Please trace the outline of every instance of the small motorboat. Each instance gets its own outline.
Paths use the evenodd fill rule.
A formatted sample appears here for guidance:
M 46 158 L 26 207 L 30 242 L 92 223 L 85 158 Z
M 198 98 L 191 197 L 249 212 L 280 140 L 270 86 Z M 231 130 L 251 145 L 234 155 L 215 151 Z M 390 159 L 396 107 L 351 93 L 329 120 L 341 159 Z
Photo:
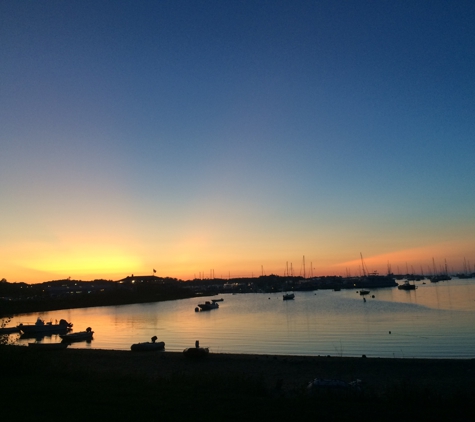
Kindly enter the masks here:
M 219 304 L 215 302 L 206 301 L 205 303 L 198 304 L 198 306 L 202 312 L 203 311 L 214 309 L 218 309 L 219 308 Z
M 295 297 L 296 296 L 292 293 L 287 293 L 283 295 L 283 299 L 284 301 L 287 300 L 293 300 Z
M 398 284 L 398 289 L 401 290 L 414 290 L 416 289 L 416 285 L 414 284 L 410 284 L 408 279 L 402 284 Z
M 28 343 L 28 347 L 32 349 L 41 350 L 63 350 L 67 348 L 69 344 L 70 343 L 41 343 L 36 342 L 32 343 Z
M 59 333 L 71 331 L 73 324 L 68 322 L 62 318 L 56 325 L 51 322 L 46 322 L 39 317 L 35 323 L 36 324 L 25 324 L 21 323 L 16 327 L 24 334 L 30 335 L 33 334 L 38 334 Z
M 198 339 L 195 343 L 195 347 L 193 348 L 188 348 L 183 351 L 183 354 L 188 358 L 203 358 L 209 355 L 209 348 L 204 348 L 199 346 L 199 342 Z
M 370 291 L 368 290 L 360 290 L 359 294 L 362 295 L 366 295 L 370 293 Z
M 60 336 L 63 342 L 69 343 L 73 342 L 88 341 L 92 340 L 94 332 L 92 331 L 91 327 L 87 327 L 86 331 L 65 334 Z
M 159 342 L 156 341 L 158 337 L 154 336 L 151 338 L 151 342 L 145 342 L 133 344 L 131 346 L 131 350 L 134 351 L 153 351 L 164 350 L 165 344 L 163 341 Z

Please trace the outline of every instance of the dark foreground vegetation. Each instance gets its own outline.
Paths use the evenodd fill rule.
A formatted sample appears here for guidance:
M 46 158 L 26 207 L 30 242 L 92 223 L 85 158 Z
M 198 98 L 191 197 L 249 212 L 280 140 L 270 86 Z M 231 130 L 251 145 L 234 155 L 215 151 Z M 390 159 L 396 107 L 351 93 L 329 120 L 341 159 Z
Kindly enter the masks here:
M 60 351 L 39 351 L 20 346 L 0 346 L 0 370 L 2 378 L 2 420 L 37 418 L 44 420 L 144 420 L 148 418 L 167 421 L 264 421 L 314 420 L 337 421 L 398 421 L 443 420 L 458 421 L 473 420 L 475 413 L 473 376 L 475 372 L 475 362 L 471 360 L 436 360 L 261 356 L 210 354 L 205 360 L 189 360 L 179 353 L 138 353 L 118 351 L 67 349 Z M 310 394 L 306 387 L 308 382 L 316 377 L 346 379 L 360 378 L 364 386 L 362 392 L 345 392 L 317 391 Z

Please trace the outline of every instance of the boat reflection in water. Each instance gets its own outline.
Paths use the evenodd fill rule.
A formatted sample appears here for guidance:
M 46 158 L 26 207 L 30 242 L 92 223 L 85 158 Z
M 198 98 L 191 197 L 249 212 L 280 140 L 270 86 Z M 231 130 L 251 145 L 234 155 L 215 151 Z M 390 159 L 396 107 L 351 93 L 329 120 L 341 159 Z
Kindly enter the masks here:
M 63 350 L 67 348 L 69 344 L 70 343 L 62 343 L 64 342 L 56 343 L 47 343 L 36 342 L 32 343 L 28 343 L 29 348 L 37 350 Z

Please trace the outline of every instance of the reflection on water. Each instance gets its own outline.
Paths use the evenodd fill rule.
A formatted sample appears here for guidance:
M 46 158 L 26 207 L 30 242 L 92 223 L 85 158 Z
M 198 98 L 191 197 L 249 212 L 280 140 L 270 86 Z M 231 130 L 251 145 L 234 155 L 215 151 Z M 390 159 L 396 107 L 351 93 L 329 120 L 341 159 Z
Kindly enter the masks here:
M 169 351 L 180 351 L 195 344 L 195 339 L 213 352 L 232 353 L 353 356 L 408 357 L 425 357 L 472 358 L 475 354 L 475 337 L 472 330 L 475 325 L 475 280 L 453 280 L 448 282 L 430 283 L 417 282 L 417 290 L 406 291 L 395 288 L 375 289 L 363 300 L 356 290 L 297 292 L 294 300 L 282 301 L 282 294 L 258 294 L 224 295 L 219 309 L 205 312 L 194 312 L 198 299 L 143 304 L 66 310 L 41 313 L 41 317 L 48 321 L 63 318 L 74 323 L 74 331 L 83 331 L 90 326 L 95 333 L 93 342 L 72 344 L 71 348 L 85 348 L 129 350 L 132 343 L 148 341 L 155 335 L 166 344 L 165 349 Z M 17 316 L 11 321 L 11 325 L 36 319 L 38 314 Z M 59 335 L 41 338 L 41 342 L 60 342 Z M 19 339 L 19 343 L 27 344 L 28 340 Z

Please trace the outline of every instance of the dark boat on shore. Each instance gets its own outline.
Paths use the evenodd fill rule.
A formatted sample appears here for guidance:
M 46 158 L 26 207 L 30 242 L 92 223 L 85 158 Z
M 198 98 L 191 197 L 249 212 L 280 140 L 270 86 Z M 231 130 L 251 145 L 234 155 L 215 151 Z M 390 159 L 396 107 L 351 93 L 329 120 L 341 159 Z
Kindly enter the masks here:
M 151 338 L 151 342 L 147 342 L 137 343 L 131 345 L 131 350 L 134 351 L 153 351 L 164 350 L 165 344 L 163 341 L 160 342 L 156 342 L 158 336 L 154 336 Z
M 208 356 L 209 352 L 209 348 L 206 348 L 201 347 L 197 348 L 188 348 L 183 351 L 183 354 L 188 358 L 202 358 Z
M 184 356 L 188 358 L 203 358 L 209 355 L 209 348 L 204 348 L 199 346 L 199 342 L 198 339 L 195 343 L 195 347 L 193 348 L 186 348 L 183 352 Z

